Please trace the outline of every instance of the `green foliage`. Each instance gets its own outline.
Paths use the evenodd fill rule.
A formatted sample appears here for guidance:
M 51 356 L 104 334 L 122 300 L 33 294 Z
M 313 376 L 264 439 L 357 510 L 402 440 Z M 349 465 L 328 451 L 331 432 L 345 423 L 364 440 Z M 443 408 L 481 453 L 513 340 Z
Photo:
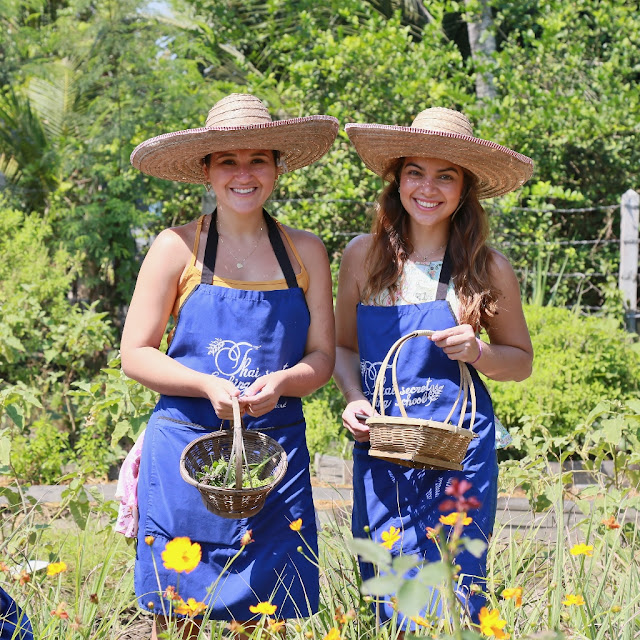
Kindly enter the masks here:
M 312 461 L 316 453 L 331 455 L 344 455 L 349 441 L 342 423 L 341 415 L 345 405 L 342 395 L 332 380 L 326 385 L 304 400 L 304 413 L 306 421 L 306 438 Z
M 526 416 L 554 436 L 571 436 L 577 427 L 601 400 L 629 399 L 636 396 L 640 387 L 640 352 L 636 338 L 624 331 L 615 319 L 582 316 L 576 311 L 552 307 L 525 306 L 525 313 L 534 348 L 534 363 L 531 377 L 520 383 L 488 382 L 493 398 L 496 414 L 508 429 L 521 425 Z

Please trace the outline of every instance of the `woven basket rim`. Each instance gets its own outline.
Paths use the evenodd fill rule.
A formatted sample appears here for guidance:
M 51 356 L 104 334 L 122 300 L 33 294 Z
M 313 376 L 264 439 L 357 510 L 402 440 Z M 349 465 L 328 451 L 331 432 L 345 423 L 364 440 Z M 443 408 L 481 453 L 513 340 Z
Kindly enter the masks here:
M 446 431 L 455 435 L 459 435 L 466 437 L 470 440 L 477 438 L 477 434 L 470 430 L 446 423 L 427 419 L 416 418 L 412 418 L 408 420 L 403 417 L 386 415 L 384 416 L 372 416 L 365 421 L 368 426 L 391 425 L 402 428 L 418 428 L 427 427 Z

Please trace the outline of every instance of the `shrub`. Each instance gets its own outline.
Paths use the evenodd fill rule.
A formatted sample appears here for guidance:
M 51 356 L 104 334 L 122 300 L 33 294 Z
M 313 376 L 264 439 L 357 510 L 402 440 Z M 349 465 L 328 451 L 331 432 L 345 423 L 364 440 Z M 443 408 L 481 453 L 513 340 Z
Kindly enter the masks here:
M 496 414 L 507 428 L 521 424 L 524 417 L 533 418 L 553 435 L 563 436 L 572 434 L 576 425 L 583 422 L 592 409 L 602 400 L 624 400 L 636 397 L 640 386 L 640 350 L 637 335 L 628 333 L 622 329 L 618 321 L 611 318 L 585 317 L 576 312 L 561 308 L 537 306 L 525 306 L 525 312 L 535 352 L 532 376 L 524 382 L 511 383 L 487 381 L 493 397 Z

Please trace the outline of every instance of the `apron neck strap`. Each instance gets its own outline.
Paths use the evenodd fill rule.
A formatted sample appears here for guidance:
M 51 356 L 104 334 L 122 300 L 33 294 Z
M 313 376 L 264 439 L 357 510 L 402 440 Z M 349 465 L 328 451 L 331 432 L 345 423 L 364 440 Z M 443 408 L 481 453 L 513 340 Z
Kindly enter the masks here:
M 263 209 L 263 215 L 267 226 L 269 239 L 273 250 L 283 273 L 288 287 L 293 289 L 298 287 L 296 276 L 280 234 L 275 220 Z M 203 261 L 203 266 L 201 279 L 201 283 L 210 285 L 213 281 L 219 237 L 217 229 L 217 207 L 212 214 Z
M 441 269 L 440 276 L 437 288 L 436 300 L 446 300 L 446 296 L 453 268 L 452 262 L 449 249 L 449 245 L 447 245 L 443 259 L 443 263 Z

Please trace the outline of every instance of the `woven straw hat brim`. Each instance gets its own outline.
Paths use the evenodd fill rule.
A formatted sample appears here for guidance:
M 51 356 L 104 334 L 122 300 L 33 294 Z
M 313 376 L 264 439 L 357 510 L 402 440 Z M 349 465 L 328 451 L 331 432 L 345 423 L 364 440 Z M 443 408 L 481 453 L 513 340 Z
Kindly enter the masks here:
M 366 166 L 375 173 L 390 182 L 394 177 L 386 172 L 393 159 L 404 157 L 431 157 L 449 161 L 466 169 L 475 175 L 478 181 L 477 198 L 484 199 L 499 196 L 519 188 L 532 176 L 534 165 L 530 158 L 491 141 L 464 135 L 409 127 L 387 125 L 347 123 L 345 129 L 358 154 Z
M 202 168 L 202 160 L 208 153 L 244 149 L 267 149 L 279 151 L 284 164 L 279 173 L 290 172 L 315 162 L 330 149 L 338 132 L 339 126 L 338 120 L 332 116 L 316 115 L 306 117 L 235 127 L 196 128 L 164 134 L 144 141 L 133 150 L 130 160 L 132 165 L 146 174 L 169 180 L 197 184 L 206 184 Z

